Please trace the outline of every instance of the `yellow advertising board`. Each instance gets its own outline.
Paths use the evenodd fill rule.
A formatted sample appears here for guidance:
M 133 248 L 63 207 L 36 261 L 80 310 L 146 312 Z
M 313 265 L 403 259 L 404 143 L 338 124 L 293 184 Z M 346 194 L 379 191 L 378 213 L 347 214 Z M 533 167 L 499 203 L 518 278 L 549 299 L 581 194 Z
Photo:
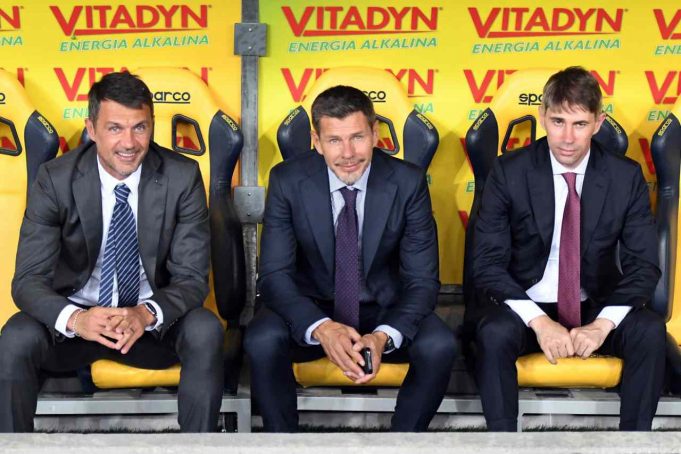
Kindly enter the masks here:
M 87 114 L 87 92 L 93 83 L 109 72 L 150 66 L 181 67 L 195 72 L 207 83 L 227 113 L 238 119 L 240 103 L 240 60 L 233 52 L 233 26 L 241 20 L 240 1 L 162 0 L 158 1 L 132 0 L 107 1 L 97 0 L 18 0 L 1 3 L 0 8 L 0 67 L 16 74 L 39 111 L 51 121 L 61 136 L 63 152 L 76 146 Z
M 652 192 L 655 188 L 655 176 L 648 141 L 681 92 L 681 6 L 673 0 L 661 0 L 653 4 L 633 0 L 609 1 L 498 1 L 482 0 L 468 4 L 452 0 L 357 0 L 349 2 L 334 0 L 270 0 L 259 4 L 261 21 L 268 24 L 268 55 L 261 60 L 260 93 L 260 177 L 264 184 L 272 166 L 281 160 L 276 145 L 276 129 L 289 111 L 299 105 L 316 79 L 328 68 L 343 66 L 362 66 L 386 69 L 402 82 L 416 109 L 432 121 L 440 133 L 440 145 L 428 172 L 435 217 L 438 225 L 441 281 L 446 284 L 461 284 L 465 229 L 474 189 L 473 175 L 465 153 L 464 139 L 468 128 L 492 100 L 507 76 L 522 68 L 562 68 L 572 65 L 580 65 L 590 69 L 599 82 L 604 96 L 605 110 L 625 127 L 630 142 L 628 155 L 641 163 Z M 522 102 L 538 104 L 529 94 Z M 520 147 L 526 139 L 518 136 L 515 144 Z

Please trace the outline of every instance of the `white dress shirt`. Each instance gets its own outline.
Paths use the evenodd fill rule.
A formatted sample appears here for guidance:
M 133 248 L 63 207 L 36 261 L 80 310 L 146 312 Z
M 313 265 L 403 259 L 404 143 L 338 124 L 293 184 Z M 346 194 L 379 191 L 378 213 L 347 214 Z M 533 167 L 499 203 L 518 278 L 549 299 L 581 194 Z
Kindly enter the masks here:
M 337 226 L 337 221 L 340 214 L 345 205 L 345 200 L 339 190 L 346 187 L 351 190 L 358 190 L 356 201 L 356 208 L 358 224 L 358 239 L 361 255 L 361 245 L 364 216 L 364 206 L 368 179 L 371 168 L 371 163 L 362 175 L 352 186 L 348 186 L 337 177 L 330 168 L 327 167 L 334 226 L 334 231 Z M 395 349 L 399 349 L 403 340 L 403 335 L 396 329 L 388 325 L 380 325 L 375 328 L 374 332 L 379 331 L 383 332 L 392 338 Z M 319 342 L 312 337 L 312 333 L 317 327 L 331 318 L 325 317 L 312 324 L 306 331 L 305 336 L 306 343 L 310 345 L 319 345 Z M 371 299 L 362 276 L 360 284 L 360 301 L 367 301 Z M 388 353 L 394 350 L 389 350 L 384 353 Z M 359 273 L 363 276 L 363 272 Z
M 132 210 L 135 221 L 137 221 L 138 203 L 138 190 L 142 165 L 129 176 L 123 180 L 116 179 L 103 168 L 97 157 L 99 175 L 101 184 L 102 214 L 102 222 L 103 234 L 99 254 L 91 276 L 83 287 L 67 299 L 82 306 L 96 306 L 99 298 L 99 290 L 103 260 L 111 219 L 116 201 L 114 190 L 117 184 L 124 183 L 130 190 L 128 202 Z M 156 302 L 149 300 L 153 293 L 140 259 L 140 284 L 138 304 L 151 303 L 157 311 L 155 324 L 145 328 L 148 331 L 159 328 L 163 322 L 163 313 L 160 307 Z M 55 323 L 55 329 L 67 337 L 74 337 L 75 333 L 67 329 L 67 323 L 72 314 L 80 308 L 70 303 L 61 311 Z M 114 274 L 112 301 L 111 307 L 118 307 L 118 294 L 116 273 Z
M 581 196 L 584 178 L 590 155 L 590 150 L 580 164 L 574 169 L 568 169 L 558 162 L 550 151 L 549 152 L 553 173 L 555 201 L 554 228 L 549 258 L 541 280 L 525 292 L 532 300 L 506 300 L 505 302 L 512 310 L 518 314 L 527 326 L 535 318 L 546 314 L 536 303 L 556 303 L 558 295 L 559 260 L 560 240 L 564 210 L 568 194 L 567 184 L 562 174 L 568 172 L 576 172 L 576 191 Z M 616 328 L 631 309 L 631 306 L 607 306 L 601 310 L 597 318 L 604 318 L 613 322 Z M 587 300 L 588 296 L 583 288 L 581 292 L 581 301 Z

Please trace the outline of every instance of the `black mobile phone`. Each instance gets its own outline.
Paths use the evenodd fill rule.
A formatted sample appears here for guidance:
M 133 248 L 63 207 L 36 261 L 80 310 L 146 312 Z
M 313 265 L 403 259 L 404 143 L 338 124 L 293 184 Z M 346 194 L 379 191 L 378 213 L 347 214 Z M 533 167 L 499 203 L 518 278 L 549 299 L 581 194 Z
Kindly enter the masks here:
M 366 348 L 362 349 L 361 353 L 364 361 L 364 365 L 362 368 L 364 373 L 367 374 L 372 374 L 373 372 L 372 352 L 371 352 L 370 348 L 366 347 Z

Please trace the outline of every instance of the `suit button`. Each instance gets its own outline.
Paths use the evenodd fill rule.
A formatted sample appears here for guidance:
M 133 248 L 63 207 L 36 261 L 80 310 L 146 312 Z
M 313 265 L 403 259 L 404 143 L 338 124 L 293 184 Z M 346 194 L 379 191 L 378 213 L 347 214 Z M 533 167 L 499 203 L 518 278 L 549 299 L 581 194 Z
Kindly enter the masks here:
M 539 280 L 540 279 L 536 278 L 531 281 L 531 282 L 533 285 L 539 282 Z

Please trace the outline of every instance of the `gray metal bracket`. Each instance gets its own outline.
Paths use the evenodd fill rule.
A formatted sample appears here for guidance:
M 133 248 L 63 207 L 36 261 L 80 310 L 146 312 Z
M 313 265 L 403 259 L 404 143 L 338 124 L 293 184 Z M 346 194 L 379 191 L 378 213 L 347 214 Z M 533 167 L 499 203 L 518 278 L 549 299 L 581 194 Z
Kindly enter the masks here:
M 266 41 L 267 29 L 266 24 L 248 22 L 250 23 L 239 23 L 235 24 L 234 35 L 234 54 L 244 56 L 266 56 Z
M 253 224 L 262 222 L 264 213 L 265 197 L 265 188 L 261 186 L 238 186 L 234 188 L 234 203 L 237 214 L 241 223 L 246 224 L 253 223 Z

